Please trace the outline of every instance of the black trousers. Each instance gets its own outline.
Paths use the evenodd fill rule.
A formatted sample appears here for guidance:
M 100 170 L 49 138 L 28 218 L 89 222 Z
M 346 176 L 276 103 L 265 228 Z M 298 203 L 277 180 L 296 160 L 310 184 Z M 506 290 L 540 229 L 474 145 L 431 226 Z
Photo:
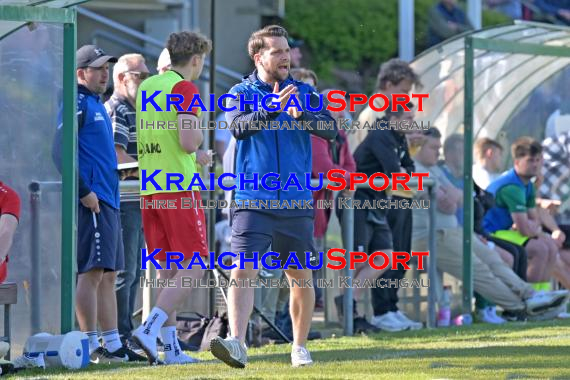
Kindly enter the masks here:
M 399 251 L 410 252 L 411 248 L 412 222 L 412 209 L 389 209 L 387 213 L 387 218 L 389 226 L 392 232 L 393 242 L 393 251 Z M 399 300 L 398 295 L 398 288 L 371 288 L 371 302 L 375 316 L 382 315 L 391 311 L 398 311 L 397 304 Z M 398 269 L 394 270 L 389 270 L 380 277 L 386 280 L 399 280 L 404 278 L 406 270 L 404 269 L 402 264 L 399 264 Z M 394 196 L 393 199 L 399 200 L 404 198 Z

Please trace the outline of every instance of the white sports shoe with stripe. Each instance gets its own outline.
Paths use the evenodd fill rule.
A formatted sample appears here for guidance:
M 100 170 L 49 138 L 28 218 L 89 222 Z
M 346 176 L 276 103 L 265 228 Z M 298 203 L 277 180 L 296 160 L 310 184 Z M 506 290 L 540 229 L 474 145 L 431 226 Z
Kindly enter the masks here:
M 313 364 L 313 361 L 309 352 L 305 347 L 293 347 L 292 350 L 291 354 L 291 358 L 292 366 L 295 367 L 308 366 Z

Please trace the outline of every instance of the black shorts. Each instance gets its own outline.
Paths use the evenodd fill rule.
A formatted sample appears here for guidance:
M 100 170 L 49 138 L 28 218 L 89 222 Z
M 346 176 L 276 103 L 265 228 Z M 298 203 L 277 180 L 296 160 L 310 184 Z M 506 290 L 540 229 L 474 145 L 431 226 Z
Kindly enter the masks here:
M 77 269 L 79 274 L 85 273 L 98 268 L 102 268 L 106 271 L 116 271 L 124 269 L 124 257 L 120 215 L 120 211 L 99 200 L 100 213 L 96 214 L 81 204 L 78 205 L 78 225 L 77 248 Z
M 355 223 L 354 230 L 354 250 L 358 251 L 362 251 L 369 254 L 376 251 L 383 250 L 392 249 L 393 245 L 393 240 L 392 233 L 387 220 L 385 216 L 381 217 L 378 217 L 379 213 L 372 213 L 364 209 L 355 209 L 354 212 Z
M 311 216 L 300 216 L 296 215 L 288 216 L 285 212 L 274 213 L 265 210 L 261 211 L 245 209 L 231 210 L 231 224 L 232 230 L 231 251 L 236 254 L 244 252 L 243 257 L 250 259 L 255 257 L 253 252 L 258 252 L 258 258 L 268 252 L 271 245 L 271 251 L 278 253 L 278 257 L 271 257 L 270 260 L 280 260 L 279 268 L 283 268 L 291 252 L 295 253 L 302 267 L 306 267 L 307 259 L 313 265 L 317 264 L 314 253 L 315 252 L 313 240 L 314 221 Z M 298 267 L 292 263 L 288 268 L 294 269 Z

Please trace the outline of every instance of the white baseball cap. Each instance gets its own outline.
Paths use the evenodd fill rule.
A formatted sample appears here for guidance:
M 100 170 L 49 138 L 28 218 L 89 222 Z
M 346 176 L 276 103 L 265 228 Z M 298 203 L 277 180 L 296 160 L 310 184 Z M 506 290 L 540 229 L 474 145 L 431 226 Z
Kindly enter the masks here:
M 159 72 L 166 67 L 171 65 L 170 57 L 168 51 L 165 47 L 158 58 L 157 67 L 157 71 Z

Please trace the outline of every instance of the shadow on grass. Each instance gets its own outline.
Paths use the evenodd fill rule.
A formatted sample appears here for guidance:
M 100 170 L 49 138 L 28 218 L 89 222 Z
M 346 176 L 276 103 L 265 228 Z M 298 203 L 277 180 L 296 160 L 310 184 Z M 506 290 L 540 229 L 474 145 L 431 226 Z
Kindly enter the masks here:
M 532 369 L 547 368 L 570 372 L 570 361 L 565 359 L 570 356 L 570 348 L 547 346 L 512 346 L 496 346 L 465 348 L 417 349 L 359 348 L 327 350 L 312 350 L 312 356 L 315 362 L 321 365 L 339 364 L 351 362 L 356 363 L 366 361 L 378 362 L 378 368 L 385 370 L 384 375 L 389 375 L 391 366 L 383 365 L 388 361 L 403 359 L 397 367 L 398 375 L 410 371 L 416 371 L 422 367 L 428 365 L 422 370 L 428 372 L 433 369 L 435 375 L 441 371 L 450 370 L 459 368 L 467 374 L 473 371 L 488 371 L 505 374 L 506 378 L 520 378 L 535 377 L 524 373 Z M 143 371 L 150 368 L 144 364 L 124 364 L 105 366 L 92 366 L 79 371 L 69 371 L 60 369 L 36 370 L 19 371 L 14 377 L 24 376 L 42 379 L 55 375 L 64 375 L 70 378 L 75 374 L 87 375 L 92 372 L 93 377 L 103 379 L 109 375 L 121 370 L 121 376 L 125 378 L 136 378 L 137 371 Z M 288 353 L 280 354 L 261 354 L 250 356 L 248 361 L 252 364 L 268 363 L 272 365 L 279 363 L 287 366 L 290 362 L 290 357 Z M 356 364 L 350 368 L 354 375 L 361 371 L 369 374 L 370 365 L 360 365 Z M 221 363 L 214 359 L 206 359 L 201 363 L 208 365 Z M 495 363 L 486 362 L 491 358 L 501 359 Z M 160 367 L 155 367 L 158 371 L 155 376 L 160 377 Z M 560 379 L 569 377 L 560 375 Z M 481 360 L 468 360 L 473 358 Z
M 429 349 L 415 349 L 409 350 L 399 349 L 370 348 L 335 350 L 319 350 L 310 352 L 314 361 L 323 364 L 334 362 L 359 361 L 374 361 L 406 359 L 434 360 L 429 366 L 434 369 L 443 368 L 460 367 L 473 370 L 520 370 L 536 368 L 553 368 L 570 370 L 570 361 L 566 360 L 570 353 L 570 348 L 556 346 L 486 346 L 488 347 Z M 264 354 L 250 357 L 250 362 L 262 361 L 288 363 L 290 359 L 288 355 L 282 354 Z M 467 364 L 459 364 L 459 359 L 478 358 L 491 358 L 501 358 L 501 362 L 478 365 Z M 406 360 L 411 369 L 417 368 L 417 360 Z M 406 368 L 400 368 L 400 372 Z M 450 360 L 455 362 L 446 362 Z
M 488 339 L 495 340 L 509 340 L 514 339 L 507 334 L 519 332 L 527 332 L 538 329 L 543 330 L 550 328 L 570 328 L 570 320 L 557 320 L 559 321 L 535 322 L 512 322 L 505 325 L 476 324 L 469 326 L 457 326 L 446 328 L 442 328 L 426 329 L 393 333 L 382 332 L 380 333 L 367 335 L 369 339 L 378 340 L 385 342 L 399 342 L 405 338 L 425 339 L 432 341 L 438 338 L 455 341 L 470 341 L 474 336 L 479 340 L 484 340 Z M 570 335 L 570 330 L 567 330 L 566 334 Z

